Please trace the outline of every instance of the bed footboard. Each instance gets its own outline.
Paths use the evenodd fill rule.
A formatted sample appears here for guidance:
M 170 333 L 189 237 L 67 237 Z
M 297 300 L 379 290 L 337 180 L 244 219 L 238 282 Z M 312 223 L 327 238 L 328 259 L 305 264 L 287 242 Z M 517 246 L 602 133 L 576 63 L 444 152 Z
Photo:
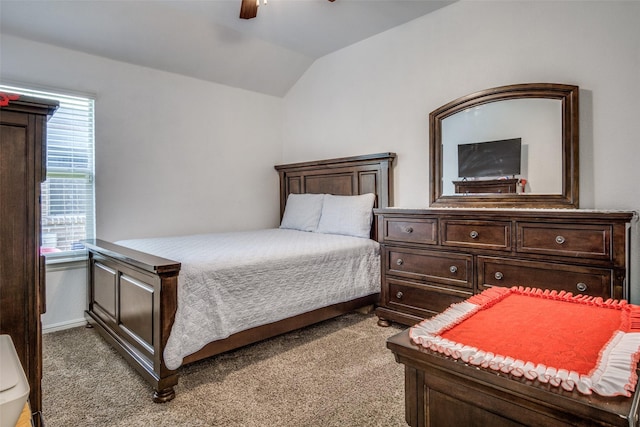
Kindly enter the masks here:
M 133 250 L 104 241 L 96 239 L 84 242 L 89 251 L 89 278 L 87 319 L 99 332 L 154 388 L 153 401 L 158 402 L 167 402 L 175 397 L 174 387 L 178 381 L 177 371 L 165 368 L 163 354 L 173 323 L 177 306 L 177 283 L 180 263 Z

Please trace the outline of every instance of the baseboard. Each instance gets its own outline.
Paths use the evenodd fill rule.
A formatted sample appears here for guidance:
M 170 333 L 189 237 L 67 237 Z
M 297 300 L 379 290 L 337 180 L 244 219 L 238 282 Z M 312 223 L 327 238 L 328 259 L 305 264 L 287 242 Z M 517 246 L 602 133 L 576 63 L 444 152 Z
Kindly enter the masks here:
M 43 334 L 64 330 L 87 325 L 87 321 L 83 318 L 77 319 L 48 325 L 44 325 L 42 330 Z

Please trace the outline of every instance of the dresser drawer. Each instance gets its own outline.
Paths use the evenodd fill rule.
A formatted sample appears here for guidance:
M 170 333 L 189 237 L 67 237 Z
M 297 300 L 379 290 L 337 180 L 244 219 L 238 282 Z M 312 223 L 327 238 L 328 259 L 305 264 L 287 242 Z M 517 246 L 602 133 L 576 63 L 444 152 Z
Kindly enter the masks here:
M 477 260 L 478 264 L 478 286 L 480 291 L 492 286 L 501 286 L 508 287 L 515 286 L 532 287 L 570 292 L 574 294 L 588 294 L 594 296 L 599 296 L 605 299 L 612 297 L 612 270 L 607 269 L 550 263 L 551 262 L 538 262 L 479 256 Z
M 386 247 L 383 252 L 384 256 L 384 267 L 387 274 L 395 275 L 425 282 L 432 282 L 460 287 L 473 288 L 473 280 L 472 255 L 423 250 L 407 249 L 392 247 Z
M 421 317 L 429 317 L 435 314 L 442 312 L 452 304 L 460 302 L 473 295 L 471 291 L 464 291 L 430 285 L 395 279 L 390 279 L 387 281 L 388 287 L 388 295 L 383 303 L 386 307 L 406 313 Z
M 441 232 L 442 244 L 445 246 L 452 246 L 511 251 L 511 222 L 503 221 L 484 221 L 462 220 L 442 220 L 441 227 Z
M 517 252 L 553 255 L 608 260 L 612 259 L 611 246 L 612 225 L 555 224 L 551 223 L 517 223 Z
M 411 243 L 429 244 L 433 245 L 437 244 L 437 218 L 410 219 L 400 218 L 384 218 L 384 240 Z

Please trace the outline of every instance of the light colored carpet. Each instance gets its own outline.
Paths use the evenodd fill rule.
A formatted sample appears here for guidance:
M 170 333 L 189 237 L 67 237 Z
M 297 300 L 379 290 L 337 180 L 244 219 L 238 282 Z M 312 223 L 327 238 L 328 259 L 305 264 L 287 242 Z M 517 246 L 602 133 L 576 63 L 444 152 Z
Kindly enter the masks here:
M 308 426 L 337 427 L 362 426 L 399 427 L 406 426 L 404 419 L 404 370 L 386 347 L 386 338 L 400 331 L 401 327 L 380 328 L 376 324 L 377 318 L 372 314 L 351 313 L 335 319 L 183 367 L 174 400 L 164 404 L 152 403 L 152 388 L 92 329 L 77 328 L 44 335 L 43 414 L 47 427 L 102 426 L 230 426 L 252 427 L 257 426 Z

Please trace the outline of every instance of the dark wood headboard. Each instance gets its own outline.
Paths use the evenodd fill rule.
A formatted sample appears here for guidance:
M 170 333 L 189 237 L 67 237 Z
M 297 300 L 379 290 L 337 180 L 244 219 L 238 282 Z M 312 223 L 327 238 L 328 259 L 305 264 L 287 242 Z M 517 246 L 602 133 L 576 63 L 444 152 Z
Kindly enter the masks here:
M 284 210 L 287 198 L 290 193 L 322 193 L 338 195 L 356 195 L 370 193 L 374 193 L 376 197 L 375 207 L 379 208 L 392 206 L 393 196 L 392 164 L 397 154 L 388 152 L 382 153 L 306 162 L 280 165 L 275 165 L 280 177 L 280 216 L 284 215 Z

